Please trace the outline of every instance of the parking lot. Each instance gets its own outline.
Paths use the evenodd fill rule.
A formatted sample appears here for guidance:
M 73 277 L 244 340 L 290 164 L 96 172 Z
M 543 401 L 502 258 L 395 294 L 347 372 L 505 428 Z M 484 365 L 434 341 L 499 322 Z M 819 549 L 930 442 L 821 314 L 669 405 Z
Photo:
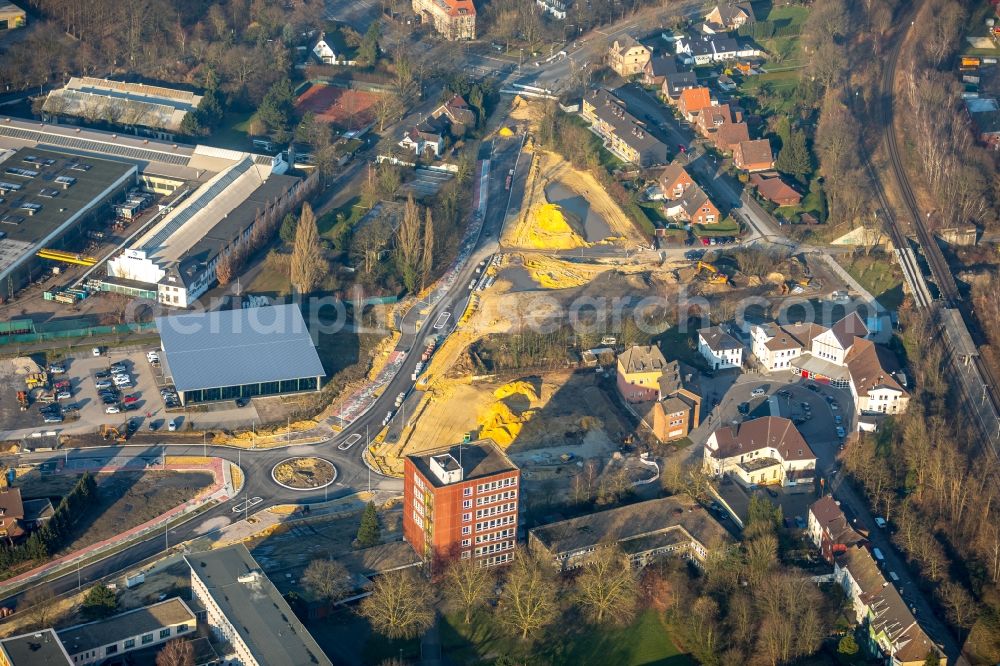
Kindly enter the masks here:
M 771 375 L 742 375 L 726 393 L 724 398 L 706 417 L 707 433 L 722 426 L 764 416 L 773 415 L 792 419 L 803 436 L 817 456 L 817 465 L 821 473 L 829 472 L 843 440 L 836 428 L 842 427 L 846 435 L 854 429 L 853 401 L 848 389 L 839 389 L 802 379 L 789 373 L 776 373 Z

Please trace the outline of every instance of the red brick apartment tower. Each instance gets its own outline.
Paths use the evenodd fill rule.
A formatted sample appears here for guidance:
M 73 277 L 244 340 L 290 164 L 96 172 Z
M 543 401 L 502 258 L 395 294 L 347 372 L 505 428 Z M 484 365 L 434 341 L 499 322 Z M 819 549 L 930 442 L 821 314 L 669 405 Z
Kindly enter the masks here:
M 444 448 L 423 454 L 408 456 L 405 461 L 403 526 L 405 539 L 425 561 L 441 558 L 456 557 L 476 560 L 482 567 L 507 563 L 516 544 L 520 493 L 520 470 L 493 441 L 488 439 Z

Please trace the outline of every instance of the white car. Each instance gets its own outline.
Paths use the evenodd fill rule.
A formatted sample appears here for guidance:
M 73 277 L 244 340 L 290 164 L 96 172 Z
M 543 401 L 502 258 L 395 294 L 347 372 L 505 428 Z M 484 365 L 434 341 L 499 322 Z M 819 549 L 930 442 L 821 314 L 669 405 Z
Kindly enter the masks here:
M 116 405 L 110 405 L 106 408 L 105 412 L 108 414 L 116 414 L 120 413 L 120 408 Z
M 97 357 L 101 356 L 101 348 L 99 347 L 94 347 L 92 350 L 92 356 Z
M 177 421 L 172 419 L 168 424 L 168 431 L 172 432 L 177 430 Z
M 759 387 L 754 389 L 751 393 L 752 396 L 761 396 L 765 394 L 766 393 L 765 389 Z

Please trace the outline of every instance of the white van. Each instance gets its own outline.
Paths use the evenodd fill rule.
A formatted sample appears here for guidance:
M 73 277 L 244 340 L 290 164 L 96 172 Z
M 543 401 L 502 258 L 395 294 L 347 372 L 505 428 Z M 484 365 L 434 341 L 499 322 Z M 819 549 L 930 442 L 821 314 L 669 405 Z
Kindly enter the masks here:
M 900 580 L 899 576 L 894 572 L 890 571 L 888 572 L 889 576 L 894 583 L 898 583 Z

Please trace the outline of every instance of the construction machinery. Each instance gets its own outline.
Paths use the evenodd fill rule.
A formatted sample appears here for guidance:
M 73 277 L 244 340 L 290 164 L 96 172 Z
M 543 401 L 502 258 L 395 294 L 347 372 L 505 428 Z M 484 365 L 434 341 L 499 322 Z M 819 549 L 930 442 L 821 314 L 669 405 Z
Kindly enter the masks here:
M 29 404 L 28 396 L 27 391 L 20 390 L 22 391 L 17 391 L 17 399 L 19 406 L 20 411 L 27 411 Z
M 43 372 L 29 373 L 25 378 L 26 385 L 29 390 L 47 386 L 48 382 L 48 378 L 47 373 Z
M 51 249 L 41 249 L 36 254 L 37 256 L 44 259 L 85 266 L 94 266 L 98 260 L 93 257 L 85 256 L 79 253 L 67 252 Z
M 126 442 L 130 433 L 127 424 L 120 426 L 118 426 L 103 424 L 100 429 L 100 433 L 103 439 L 109 441 L 122 442 Z
M 697 266 L 697 273 L 700 275 L 702 271 L 708 272 L 708 276 L 706 280 L 709 284 L 729 284 L 729 278 L 724 273 L 720 272 L 718 268 L 709 262 L 698 261 Z

